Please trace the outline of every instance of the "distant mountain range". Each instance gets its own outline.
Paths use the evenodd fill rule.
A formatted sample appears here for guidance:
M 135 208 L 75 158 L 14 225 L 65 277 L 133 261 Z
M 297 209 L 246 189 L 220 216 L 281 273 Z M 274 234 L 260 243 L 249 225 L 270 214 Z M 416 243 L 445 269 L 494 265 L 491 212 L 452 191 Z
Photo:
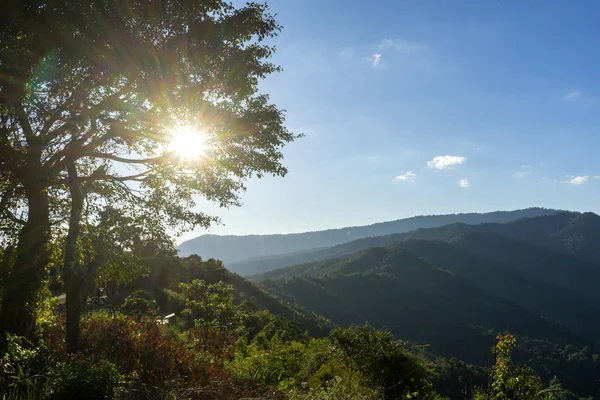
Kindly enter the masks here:
M 255 281 L 275 280 L 324 273 L 342 257 L 392 245 L 404 249 L 437 267 L 460 275 L 493 295 L 532 310 L 537 314 L 568 324 L 575 331 L 600 339 L 600 320 L 587 318 L 596 311 L 600 316 L 600 292 L 597 288 L 600 281 L 600 262 L 594 262 L 593 253 L 600 245 L 600 228 L 587 234 L 577 229 L 573 229 L 559 241 L 557 232 L 565 233 L 564 227 L 583 226 L 588 227 L 600 222 L 600 217 L 590 213 L 583 214 L 562 212 L 551 216 L 524 219 L 506 224 L 485 224 L 474 226 L 455 224 L 438 228 L 418 230 L 406 233 L 359 240 L 317 251 L 278 259 L 283 264 L 297 262 L 294 266 L 274 270 L 249 277 Z M 587 245 L 572 246 L 574 236 L 578 243 Z
M 479 233 L 494 234 L 558 252 L 561 256 L 570 255 L 580 261 L 597 262 L 600 258 L 600 217 L 592 213 L 581 213 L 556 210 L 553 214 L 530 218 L 524 218 L 506 223 L 487 223 L 476 225 L 469 225 L 462 223 L 451 224 L 432 229 L 419 229 L 408 232 L 389 235 L 365 238 L 322 249 L 250 260 L 229 264 L 228 268 L 243 275 L 258 274 L 284 267 L 346 255 L 372 247 L 379 247 L 407 240 L 428 240 L 448 242 L 456 242 L 464 239 L 465 235 Z M 504 257 L 509 257 L 512 252 L 508 252 Z M 484 240 L 482 234 L 479 240 Z
M 312 232 L 289 234 L 233 236 L 203 235 L 182 243 L 179 247 L 179 255 L 183 257 L 193 254 L 200 255 L 203 259 L 213 258 L 223 260 L 231 270 L 244 274 L 250 274 L 267 270 L 265 269 L 245 271 L 246 262 L 234 266 L 233 263 L 260 257 L 286 254 L 329 247 L 359 239 L 407 232 L 413 230 L 423 228 L 433 228 L 455 223 L 471 224 L 494 223 L 504 223 L 527 217 L 535 217 L 554 214 L 556 210 L 537 208 L 530 208 L 521 210 L 478 213 L 419 216 L 387 222 L 378 223 L 366 226 L 351 227 Z M 258 262 L 262 260 L 251 260 L 247 263 Z
M 592 213 L 556 212 L 550 214 L 508 222 L 471 225 L 460 223 L 396 234 L 365 238 L 319 250 L 254 260 L 253 268 L 268 270 L 277 265 L 292 265 L 251 276 L 252 280 L 278 297 L 297 304 L 340 325 L 359 324 L 367 321 L 377 327 L 388 327 L 399 338 L 429 345 L 432 353 L 485 366 L 489 359 L 488 351 L 497 334 L 508 331 L 517 335 L 519 346 L 515 354 L 518 360 L 527 362 L 548 380 L 555 374 L 566 387 L 582 394 L 600 399 L 600 289 L 600 216 Z

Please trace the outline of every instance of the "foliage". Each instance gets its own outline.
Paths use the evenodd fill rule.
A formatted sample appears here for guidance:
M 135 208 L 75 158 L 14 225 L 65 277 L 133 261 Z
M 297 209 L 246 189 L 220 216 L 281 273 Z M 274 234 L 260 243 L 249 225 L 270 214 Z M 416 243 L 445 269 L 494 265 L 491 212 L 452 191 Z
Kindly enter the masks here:
M 475 394 L 474 400 L 511 400 L 515 399 L 526 400 L 579 399 L 577 397 L 562 388 L 558 380 L 555 378 L 551 380 L 548 387 L 544 388 L 542 381 L 539 377 L 535 375 L 532 369 L 523 365 L 514 365 L 511 358 L 512 353 L 516 346 L 516 339 L 513 335 L 507 334 L 497 336 L 497 342 L 492 350 L 496 356 L 496 361 L 491 371 L 489 390 L 485 391 L 482 390 Z
M 415 356 L 408 353 L 401 342 L 395 340 L 391 332 L 383 330 L 374 330 L 367 325 L 353 326 L 347 329 L 335 329 L 331 334 L 335 351 L 337 351 L 348 367 L 351 375 L 356 372 L 360 373 L 363 385 L 379 391 L 385 399 L 400 399 L 404 398 L 425 399 L 430 395 L 431 387 L 427 368 Z
M 498 341 L 494 349 L 496 356 L 496 362 L 492 370 L 492 379 L 491 390 L 495 399 L 502 400 L 510 400 L 514 399 L 531 400 L 539 398 L 539 394 L 542 390 L 541 380 L 533 374 L 533 371 L 529 368 L 521 366 L 512 366 L 511 354 L 516 345 L 516 338 L 512 335 L 503 335 L 497 337 Z
M 124 303 L 122 308 L 127 314 L 140 316 L 144 314 L 155 313 L 157 309 L 156 301 L 152 299 L 151 295 L 149 293 L 142 291 L 136 291 L 127 297 Z
M 341 398 L 398 399 L 412 398 L 427 399 L 433 396 L 425 361 L 408 352 L 386 331 L 377 331 L 365 326 L 334 330 L 329 339 L 315 339 L 299 341 L 283 341 L 278 333 L 269 338 L 263 331 L 248 344 L 242 339 L 236 346 L 236 357 L 227 367 L 235 377 L 256 380 L 262 384 L 276 387 L 298 399 L 311 398 Z
M 0 311 L 0 330 L 32 336 L 36 324 L 31 299 L 40 287 L 49 262 L 49 247 L 57 225 L 69 221 L 64 250 L 64 277 L 67 293 L 67 341 L 71 350 L 77 349 L 78 322 L 85 299 L 81 287 L 94 280 L 98 266 L 83 268 L 80 259 L 87 241 L 84 222 L 101 220 L 103 206 L 108 203 L 122 214 L 141 222 L 145 232 L 167 227 L 177 232 L 199 225 L 206 227 L 218 219 L 195 210 L 195 201 L 199 196 L 224 206 L 238 205 L 248 177 L 268 175 L 283 176 L 288 172 L 282 164 L 282 147 L 300 136 L 284 128 L 284 114 L 259 91 L 259 81 L 280 68 L 268 61 L 275 49 L 266 42 L 281 30 L 265 4 L 249 3 L 238 8 L 223 1 L 165 1 L 160 3 L 111 1 L 93 2 L 82 9 L 80 2 L 71 0 L 42 1 L 12 2 L 3 9 L 0 37 L 0 135 L 0 186 L 3 194 L 0 203 L 0 228 L 9 234 L 2 247 L 14 246 L 16 255 L 3 282 L 3 299 Z M 202 156 L 190 161 L 168 147 L 176 131 L 183 126 L 203 133 L 206 148 Z M 122 266 L 139 266 L 138 259 L 126 259 L 104 261 L 100 281 L 129 279 Z
M 84 360 L 78 359 L 73 359 L 66 362 L 60 363 L 57 367 L 52 376 L 51 392 L 50 399 L 66 399 L 73 398 L 95 400 L 114 399 L 118 394 L 120 375 L 115 364 L 103 359 L 96 360 L 88 359 Z
M 325 383 L 325 385 L 321 387 L 312 387 L 306 392 L 293 393 L 290 398 L 294 400 L 373 400 L 381 398 L 377 393 L 367 388 L 356 385 L 350 385 L 339 376 L 336 376 Z
M 50 361 L 48 348 L 41 342 L 35 347 L 27 339 L 13 335 L 7 334 L 6 343 L 6 351 L 0 361 L 0 395 L 21 396 L 26 398 L 44 390 L 46 385 L 44 372 Z
M 157 324 L 153 318 L 144 317 L 139 320 L 123 317 L 112 318 L 105 314 L 96 314 L 82 320 L 82 353 L 90 357 L 102 357 L 115 363 L 123 374 L 132 379 L 135 385 L 176 386 L 187 380 L 206 384 L 209 377 L 214 375 L 219 376 L 218 368 L 212 364 L 227 353 L 222 344 L 212 341 L 210 350 L 206 353 L 195 338 L 193 330 L 188 333 L 185 342 L 170 334 L 164 325 Z
M 233 290 L 232 286 L 222 282 L 210 284 L 205 281 L 196 279 L 189 284 L 182 283 L 181 288 L 185 298 L 185 303 L 186 309 L 182 312 L 191 318 L 196 325 L 207 329 L 211 328 L 216 329 L 227 329 L 233 313 Z

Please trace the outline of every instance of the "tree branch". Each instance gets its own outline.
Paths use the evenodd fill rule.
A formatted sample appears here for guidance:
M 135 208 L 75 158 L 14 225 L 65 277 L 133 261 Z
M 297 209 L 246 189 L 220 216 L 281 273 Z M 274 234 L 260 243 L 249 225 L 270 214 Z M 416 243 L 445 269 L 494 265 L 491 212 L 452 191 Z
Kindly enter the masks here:
M 13 222 L 21 225 L 25 225 L 27 223 L 24 220 L 13 215 L 13 214 L 10 210 L 6 210 L 6 211 L 4 214 L 7 218 Z
M 67 133 L 69 128 L 77 121 L 81 121 L 90 118 L 95 118 L 104 110 L 109 103 L 128 93 L 131 88 L 129 84 L 126 84 L 120 89 L 104 98 L 97 104 L 85 110 L 73 117 L 64 121 L 65 123 L 47 135 L 46 141 L 49 142 L 63 134 Z M 65 155 L 57 153 L 59 158 Z M 85 143 L 84 139 L 81 143 Z M 87 136 L 86 140 L 90 138 Z
M 132 181 L 137 181 L 141 182 L 149 173 L 154 170 L 150 169 L 139 174 L 125 176 L 107 175 L 109 174 L 95 176 L 83 177 L 78 178 L 83 181 L 113 181 L 117 182 Z
M 13 196 L 16 185 L 16 183 L 15 182 L 11 182 L 8 187 L 4 192 L 2 197 L 0 201 L 0 213 L 4 212 L 7 207 L 11 197 Z
M 84 155 L 89 157 L 96 158 L 108 159 L 114 161 L 129 164 L 146 164 L 157 163 L 163 161 L 167 159 L 166 155 L 161 156 L 152 158 L 138 159 L 130 159 L 113 155 L 106 153 L 91 153 Z
M 32 146 L 35 141 L 35 136 L 26 113 L 24 109 L 23 105 L 20 101 L 14 104 L 15 110 L 20 124 L 29 146 Z

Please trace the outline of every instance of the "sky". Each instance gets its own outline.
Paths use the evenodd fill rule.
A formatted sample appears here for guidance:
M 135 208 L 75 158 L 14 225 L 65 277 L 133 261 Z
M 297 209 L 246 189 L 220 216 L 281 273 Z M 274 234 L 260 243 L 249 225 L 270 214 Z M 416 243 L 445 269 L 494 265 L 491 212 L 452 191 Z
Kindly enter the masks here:
M 299 232 L 360 225 L 418 215 L 515 209 L 536 206 L 600 213 L 600 26 L 600 1 L 384 0 L 367 2 L 355 0 L 269 0 L 269 5 L 284 28 L 275 41 L 278 50 L 273 61 L 283 67 L 283 72 L 271 76 L 260 85 L 275 104 L 287 111 L 286 127 L 305 136 L 283 149 L 288 176 L 249 180 L 240 208 L 223 209 L 200 198 L 197 209 L 222 218 L 222 225 L 186 233 L 179 241 L 203 234 L 259 234 Z

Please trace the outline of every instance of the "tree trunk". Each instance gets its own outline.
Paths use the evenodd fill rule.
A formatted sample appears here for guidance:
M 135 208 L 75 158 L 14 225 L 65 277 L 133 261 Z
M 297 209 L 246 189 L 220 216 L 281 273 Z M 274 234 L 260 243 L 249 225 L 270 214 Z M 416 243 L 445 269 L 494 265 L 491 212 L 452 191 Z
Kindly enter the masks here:
M 4 338 L 5 333 L 10 333 L 31 338 L 35 330 L 36 318 L 36 306 L 35 298 L 40 290 L 48 260 L 48 243 L 50 239 L 49 200 L 41 174 L 31 174 L 23 183 L 28 202 L 28 211 L 27 220 L 20 232 L 17 248 L 17 255 L 15 263 L 6 281 L 0 311 L 0 340 Z
M 87 298 L 85 288 L 81 286 L 79 279 L 73 277 L 66 286 L 66 336 L 67 352 L 74 353 L 78 351 L 80 346 L 80 319 L 84 309 Z
M 66 297 L 66 337 L 67 351 L 73 353 L 79 349 L 79 323 L 81 315 L 85 306 L 86 297 L 85 283 L 82 278 L 85 275 L 82 270 L 83 266 L 77 263 L 77 256 L 78 244 L 81 228 L 81 220 L 85 196 L 81 188 L 78 183 L 78 177 L 75 163 L 72 161 L 67 165 L 68 173 L 68 180 L 71 197 L 71 211 L 69 223 L 69 228 L 66 240 L 65 248 L 64 269 L 64 278 Z

